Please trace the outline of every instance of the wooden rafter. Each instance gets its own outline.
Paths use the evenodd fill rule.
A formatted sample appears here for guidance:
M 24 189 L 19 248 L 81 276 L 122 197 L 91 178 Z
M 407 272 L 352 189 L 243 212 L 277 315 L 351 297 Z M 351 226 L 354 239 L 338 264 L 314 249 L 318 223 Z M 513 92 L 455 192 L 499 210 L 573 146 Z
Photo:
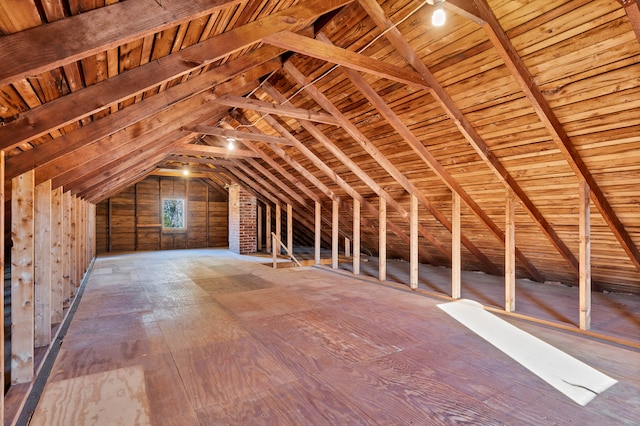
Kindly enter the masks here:
M 288 31 L 283 31 L 264 38 L 263 41 L 272 45 L 313 57 L 324 60 L 395 81 L 420 88 L 427 88 L 425 81 L 420 75 L 411 69 L 398 67 L 345 49 L 319 42 L 309 37 L 302 36 Z
M 263 142 L 273 144 L 290 145 L 290 143 L 284 138 L 276 136 L 258 133 L 238 131 L 238 130 L 222 128 L 213 126 L 197 125 L 190 129 L 184 129 L 198 133 L 208 135 L 218 136 L 226 138 L 232 138 L 247 141 L 252 141 Z
M 355 71 L 343 66 L 342 71 L 388 122 L 403 138 L 416 153 L 447 186 L 453 192 L 457 193 L 467 206 L 503 245 L 505 244 L 505 233 L 491 219 L 464 189 L 438 161 L 393 111 L 367 82 Z M 516 254 L 523 265 L 531 263 L 520 250 L 516 249 Z M 318 34 L 317 38 L 325 43 L 331 43 L 329 39 L 322 34 Z M 453 227 L 449 230 L 453 233 Z
M 10 83 L 26 76 L 38 74 L 84 58 L 154 34 L 177 24 L 236 5 L 240 0 L 164 0 L 161 4 L 153 0 L 140 0 L 131 3 L 119 2 L 109 7 L 101 8 L 19 32 L 0 38 L 0 62 L 3 66 L 0 72 L 0 84 Z
M 140 121 L 156 116 L 167 114 L 167 110 L 182 105 L 172 114 L 179 113 L 192 96 L 204 102 L 213 100 L 216 95 L 202 92 L 216 85 L 224 85 L 217 89 L 219 93 L 223 93 L 250 80 L 257 79 L 280 67 L 279 62 L 271 61 L 275 52 L 270 52 L 264 57 L 265 50 L 257 55 L 249 54 L 249 60 L 240 59 L 227 63 L 208 73 L 203 74 L 183 84 L 175 86 L 163 92 L 135 104 L 123 110 L 93 122 L 49 142 L 33 148 L 11 158 L 7 163 L 7 176 L 16 176 L 34 167 L 40 167 L 62 156 L 72 154 L 77 150 L 118 132 L 128 127 L 133 134 L 140 134 L 143 130 Z
M 254 146 L 249 146 L 250 149 L 257 153 L 266 164 L 277 172 L 295 188 L 300 190 L 310 199 L 316 203 L 322 203 L 319 196 L 279 164 L 264 151 Z M 256 162 L 250 162 L 248 163 L 255 169 L 259 171 L 264 175 L 269 177 L 272 181 L 280 186 L 280 184 L 287 188 L 285 191 L 290 190 L 286 185 L 274 176 L 265 168 Z M 315 206 L 308 203 L 294 192 L 290 195 L 297 201 L 313 216 L 315 213 Z M 232 116 L 237 119 L 241 124 L 246 125 L 250 124 L 249 120 L 241 113 L 237 113 Z M 258 135 L 261 133 L 253 126 L 250 129 L 251 134 Z M 321 214 L 321 220 L 328 224 L 332 222 Z M 344 217 L 339 217 L 344 226 L 348 226 Z M 292 144 L 288 142 L 289 146 Z
M 195 155 L 215 157 L 232 158 L 252 157 L 256 158 L 259 156 L 253 152 L 248 150 L 238 149 L 229 150 L 228 148 L 205 145 L 188 144 L 178 147 L 172 151 L 173 154 L 188 155 Z
M 439 83 L 425 64 L 420 60 L 418 55 L 404 39 L 402 35 L 384 13 L 380 6 L 373 0 L 358 0 L 379 28 L 384 31 L 389 30 L 384 34 L 392 44 L 416 70 L 421 73 L 429 85 L 431 93 L 465 138 L 505 186 L 512 189 L 534 221 L 565 259 L 570 262 L 567 251 L 564 244 L 536 206 L 529 198 L 514 178 L 494 154 L 468 120 Z M 524 265 L 536 281 L 545 281 L 533 264 Z M 570 264 L 576 269 L 573 263 Z
M 481 15 L 486 22 L 483 27 L 491 41 L 520 87 L 534 107 L 535 111 L 570 166 L 580 181 L 584 180 L 590 189 L 592 200 L 613 233 L 637 270 L 640 271 L 640 252 L 623 225 L 593 176 L 586 165 L 549 104 L 525 65 L 501 27 L 496 17 L 485 0 L 475 0 Z M 568 248 L 564 248 L 565 254 L 566 259 L 571 253 Z
M 285 62 L 283 69 L 299 84 L 304 87 L 306 92 L 323 108 L 339 119 L 340 123 L 343 128 L 372 158 L 410 194 L 417 196 L 420 203 L 432 215 L 451 233 L 452 227 L 450 220 L 433 205 L 405 175 L 387 158 L 376 148 L 374 144 L 333 105 L 306 77 L 289 62 Z M 462 240 L 465 246 L 491 274 L 500 274 L 500 271 L 491 260 L 480 251 L 471 240 L 463 235 Z M 419 225 L 420 233 L 450 259 L 451 254 L 434 236 L 423 227 Z M 408 218 L 409 214 L 395 200 L 385 197 L 388 204 L 401 213 L 403 217 Z M 378 188 L 378 194 L 382 196 L 386 193 L 374 182 L 367 182 L 372 180 L 368 179 L 364 181 L 373 189 Z M 327 148 L 333 152 L 338 158 L 343 154 L 331 143 Z M 361 170 L 353 163 L 350 167 L 353 170 Z M 366 179 L 366 173 L 362 172 Z
M 324 113 L 296 108 L 289 105 L 279 105 L 254 99 L 250 99 L 228 95 L 224 95 L 215 100 L 217 103 L 237 108 L 251 109 L 262 113 L 279 115 L 316 122 L 334 125 L 338 124 L 337 120 L 331 115 Z
M 348 4 L 354 0 L 307 0 L 287 9 L 270 15 L 206 40 L 167 56 L 160 61 L 150 62 L 50 102 L 21 114 L 18 119 L 0 127 L 0 148 L 4 149 L 32 139 L 96 113 L 111 105 L 122 101 L 197 70 L 202 67 L 235 52 L 247 48 L 260 41 L 263 37 L 282 30 L 296 30 L 304 27 L 319 16 Z
M 323 132 L 311 123 L 304 120 L 300 120 L 300 124 L 325 148 L 344 164 L 362 181 L 380 197 L 385 199 L 393 209 L 397 211 L 404 220 L 408 221 L 409 216 L 408 212 L 373 179 L 361 168 L 329 140 Z M 420 233 L 434 245 L 443 255 L 448 257 L 450 255 L 447 249 L 429 232 L 424 227 L 420 227 Z M 263 83 L 263 89 L 273 98 L 278 102 L 286 102 L 286 98 L 268 83 Z M 366 208 L 373 208 L 377 215 L 377 209 L 368 203 L 364 205 L 365 199 L 351 188 L 351 194 L 352 198 L 357 198 Z M 410 239 L 403 231 L 396 234 L 408 244 Z M 393 230 L 393 226 L 390 221 L 389 228 Z M 335 175 L 332 171 L 330 174 Z M 492 265 L 490 261 L 488 265 Z

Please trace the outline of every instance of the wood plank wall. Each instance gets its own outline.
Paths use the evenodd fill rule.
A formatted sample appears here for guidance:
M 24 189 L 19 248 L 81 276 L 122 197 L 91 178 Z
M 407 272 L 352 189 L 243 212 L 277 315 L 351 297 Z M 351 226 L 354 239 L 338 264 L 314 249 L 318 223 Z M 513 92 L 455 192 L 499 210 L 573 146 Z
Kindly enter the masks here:
M 226 247 L 228 243 L 228 199 L 201 180 L 170 177 L 151 176 L 96 206 L 96 252 L 135 251 L 214 247 Z M 184 197 L 187 201 L 186 228 L 182 230 L 163 230 L 161 209 L 162 199 L 167 197 Z

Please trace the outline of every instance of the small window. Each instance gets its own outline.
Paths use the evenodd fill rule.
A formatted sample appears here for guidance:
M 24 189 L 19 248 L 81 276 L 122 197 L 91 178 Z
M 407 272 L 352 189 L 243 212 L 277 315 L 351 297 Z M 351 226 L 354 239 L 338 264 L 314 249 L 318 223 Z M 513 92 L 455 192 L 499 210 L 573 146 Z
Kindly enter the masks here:
M 163 229 L 182 229 L 186 228 L 185 219 L 185 200 L 181 198 L 165 198 L 163 201 Z

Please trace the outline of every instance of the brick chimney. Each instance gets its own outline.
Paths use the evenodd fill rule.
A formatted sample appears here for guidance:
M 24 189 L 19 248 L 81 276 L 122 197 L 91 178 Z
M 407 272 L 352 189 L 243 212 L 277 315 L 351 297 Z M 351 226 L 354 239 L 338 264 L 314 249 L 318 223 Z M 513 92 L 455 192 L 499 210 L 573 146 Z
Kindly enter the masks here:
M 229 250 L 236 253 L 243 254 L 253 253 L 256 251 L 257 239 L 257 215 L 256 198 L 238 185 L 234 184 L 229 186 Z

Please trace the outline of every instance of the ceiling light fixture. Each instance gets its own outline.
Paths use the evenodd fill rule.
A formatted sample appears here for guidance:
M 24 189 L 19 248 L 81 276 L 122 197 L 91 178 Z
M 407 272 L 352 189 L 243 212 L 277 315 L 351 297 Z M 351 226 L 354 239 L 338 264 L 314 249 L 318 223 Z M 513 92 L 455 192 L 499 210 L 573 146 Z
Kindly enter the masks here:
M 235 148 L 234 144 L 236 140 L 236 139 L 232 137 L 228 137 L 227 140 L 227 148 L 228 150 L 232 150 Z
M 432 15 L 432 25 L 437 26 L 443 26 L 446 21 L 446 16 L 443 7 L 444 0 L 433 0 L 433 4 L 435 8 Z

